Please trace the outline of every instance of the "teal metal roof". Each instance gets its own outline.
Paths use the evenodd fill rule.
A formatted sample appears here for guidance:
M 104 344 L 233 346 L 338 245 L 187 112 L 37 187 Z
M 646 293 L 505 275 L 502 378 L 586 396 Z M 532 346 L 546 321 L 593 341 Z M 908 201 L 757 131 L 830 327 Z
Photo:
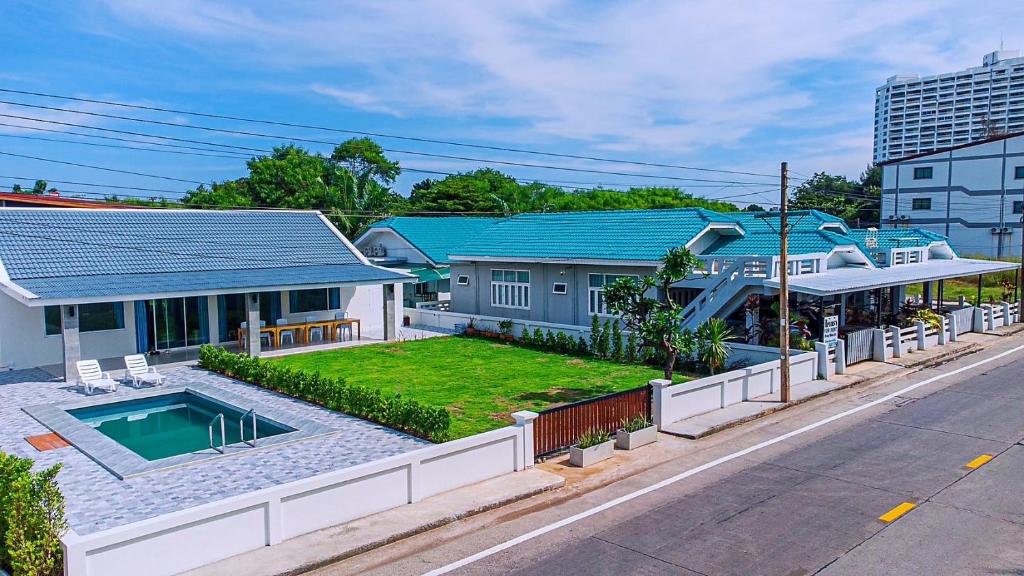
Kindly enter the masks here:
M 249 211 L 53 209 L 0 208 L 0 261 L 10 282 L 46 300 L 171 293 L 199 290 L 220 290 L 388 280 L 403 281 L 407 276 L 364 264 L 317 212 L 281 211 Z
M 696 208 L 681 209 L 521 214 L 499 221 L 455 250 L 452 256 L 485 257 L 643 261 L 657 261 L 671 248 L 686 244 L 711 223 L 734 227 L 736 221 L 717 212 Z
M 780 240 L 777 234 L 756 233 L 738 237 L 721 238 L 701 254 L 712 256 L 750 256 L 754 255 L 775 256 L 780 255 Z M 790 233 L 788 244 L 789 253 L 794 254 L 828 253 L 835 247 L 839 245 L 851 245 L 856 243 L 837 234 L 832 234 L 825 231 L 808 231 L 798 230 Z
M 449 256 L 455 249 L 483 232 L 501 219 L 486 217 L 392 217 L 372 225 L 370 229 L 389 228 L 397 233 L 436 264 L 450 264 Z

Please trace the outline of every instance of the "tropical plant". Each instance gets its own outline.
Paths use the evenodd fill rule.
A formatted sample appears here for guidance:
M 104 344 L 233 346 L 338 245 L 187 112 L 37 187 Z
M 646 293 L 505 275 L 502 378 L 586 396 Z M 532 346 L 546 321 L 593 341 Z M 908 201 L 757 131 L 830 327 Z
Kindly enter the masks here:
M 647 276 L 641 279 L 623 277 L 606 287 L 604 294 L 606 304 L 612 312 L 619 315 L 628 330 L 637 334 L 639 350 L 656 350 L 660 352 L 665 379 L 671 381 L 680 352 L 684 350 L 684 332 L 680 329 L 682 308 L 668 296 L 672 284 L 692 275 L 701 262 L 685 247 L 671 248 L 662 259 L 663 264 L 653 277 Z M 658 288 L 656 300 L 646 295 L 653 288 Z
M 942 317 L 938 314 L 930 310 L 924 309 L 919 309 L 911 318 L 911 322 L 922 322 L 929 326 L 937 331 L 942 330 Z
M 650 420 L 644 415 L 638 415 L 632 418 L 623 419 L 620 428 L 627 432 L 635 432 L 651 426 L 652 424 Z
M 697 349 L 700 360 L 707 366 L 712 375 L 725 364 L 730 352 L 730 347 L 728 342 L 735 339 L 735 337 L 725 321 L 720 318 L 710 318 L 698 327 L 696 333 Z
M 604 443 L 610 441 L 610 434 L 606 431 L 595 429 L 590 429 L 579 436 L 575 445 L 580 449 L 584 449 L 599 445 Z
M 503 319 L 496 324 L 501 335 L 506 336 L 511 336 L 513 328 L 513 323 L 511 319 Z

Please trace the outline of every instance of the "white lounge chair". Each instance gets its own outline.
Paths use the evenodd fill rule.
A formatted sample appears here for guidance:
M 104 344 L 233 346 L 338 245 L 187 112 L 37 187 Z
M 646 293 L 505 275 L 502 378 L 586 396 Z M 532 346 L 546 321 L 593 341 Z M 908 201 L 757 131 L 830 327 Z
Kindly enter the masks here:
M 138 388 L 144 383 L 149 383 L 158 386 L 163 385 L 164 377 L 153 367 L 149 366 L 146 357 L 140 353 L 136 355 L 129 355 L 124 357 L 126 368 L 126 375 L 132 380 L 132 385 Z
M 118 382 L 110 377 L 109 373 L 102 371 L 97 360 L 84 360 L 76 362 L 76 366 L 79 376 L 79 381 L 88 393 L 92 393 L 93 389 L 98 388 L 102 388 L 112 392 L 117 390 Z

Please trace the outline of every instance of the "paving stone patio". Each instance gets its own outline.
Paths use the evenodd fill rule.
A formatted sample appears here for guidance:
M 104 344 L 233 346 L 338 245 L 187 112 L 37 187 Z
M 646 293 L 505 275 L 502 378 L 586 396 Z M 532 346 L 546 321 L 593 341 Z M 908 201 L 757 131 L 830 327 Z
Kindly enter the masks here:
M 0 450 L 34 460 L 41 466 L 64 465 L 58 479 L 67 501 L 67 517 L 72 529 L 83 535 L 259 489 L 396 455 L 425 446 L 427 442 L 376 424 L 334 412 L 193 367 L 179 367 L 162 369 L 170 386 L 200 385 L 213 387 L 263 403 L 331 428 L 333 433 L 279 446 L 272 446 L 233 456 L 120 480 L 73 446 L 40 453 L 26 441 L 26 437 L 51 431 L 23 411 L 23 407 L 52 402 L 63 403 L 81 400 L 86 395 L 80 388 L 57 380 L 43 370 L 0 371 Z M 114 400 L 128 399 L 141 391 L 121 385 L 115 393 L 96 392 Z

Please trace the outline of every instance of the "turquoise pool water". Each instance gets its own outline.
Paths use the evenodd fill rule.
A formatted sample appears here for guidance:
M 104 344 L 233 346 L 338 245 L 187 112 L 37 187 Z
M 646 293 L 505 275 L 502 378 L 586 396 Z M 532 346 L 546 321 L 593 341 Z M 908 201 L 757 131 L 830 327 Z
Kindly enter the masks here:
M 199 396 L 186 391 L 143 399 L 125 401 L 68 410 L 68 413 L 149 461 L 205 450 L 209 450 L 209 424 L 219 414 L 224 413 L 226 442 L 230 445 L 241 442 L 239 420 L 246 410 Z M 257 414 L 257 438 L 264 438 L 294 431 L 294 429 L 263 418 Z M 245 438 L 252 440 L 251 415 L 245 423 Z M 220 445 L 220 422 L 214 426 L 214 443 Z

